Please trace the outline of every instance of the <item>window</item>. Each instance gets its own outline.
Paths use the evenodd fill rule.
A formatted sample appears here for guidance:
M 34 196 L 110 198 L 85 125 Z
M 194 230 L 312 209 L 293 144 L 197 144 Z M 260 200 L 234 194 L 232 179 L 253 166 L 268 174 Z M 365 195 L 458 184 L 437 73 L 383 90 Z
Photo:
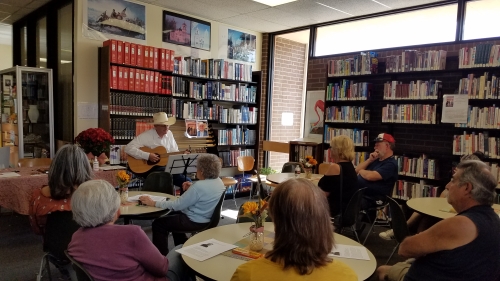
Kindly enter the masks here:
M 21 27 L 20 33 L 21 37 L 20 35 L 21 43 L 20 41 L 21 51 L 21 66 L 27 66 L 27 26 L 23 26 L 25 27 Z
M 47 66 L 47 34 L 46 21 L 46 17 L 43 17 L 43 18 L 37 21 L 36 35 L 37 37 L 36 56 L 37 54 L 36 61 L 36 66 L 42 68 L 46 68 Z
M 498 16 L 500 13 L 500 1 L 496 0 L 482 0 L 480 1 L 471 1 L 466 4 L 466 11 L 463 35 L 463 40 L 477 39 L 482 38 L 496 37 L 500 36 L 500 30 L 497 26 L 498 20 Z
M 315 56 L 321 56 L 367 50 L 381 49 L 394 47 L 435 43 L 454 41 L 456 32 L 457 4 L 449 5 L 431 8 L 385 16 L 332 25 L 318 28 L 315 51 Z

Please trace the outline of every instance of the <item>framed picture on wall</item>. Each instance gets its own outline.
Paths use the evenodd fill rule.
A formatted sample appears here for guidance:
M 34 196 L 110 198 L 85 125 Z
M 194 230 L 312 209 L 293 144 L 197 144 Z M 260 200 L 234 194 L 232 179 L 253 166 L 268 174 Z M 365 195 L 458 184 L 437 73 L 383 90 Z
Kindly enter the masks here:
M 211 24 L 208 22 L 201 21 L 197 20 L 192 20 L 191 23 L 191 47 L 200 49 L 208 51 L 210 51 L 211 35 Z
M 305 113 L 304 132 L 304 137 L 317 137 L 321 138 L 324 128 L 324 116 L 325 104 L 324 100 L 325 92 L 324 90 L 320 90 L 316 91 L 306 91 Z
M 227 58 L 241 61 L 254 63 L 256 54 L 256 35 L 251 34 L 242 32 L 236 30 L 228 29 L 227 57 Z
M 182 15 L 166 11 L 163 11 L 163 19 L 162 38 L 163 42 L 186 46 L 203 50 L 210 51 L 211 43 L 211 23 L 203 21 Z

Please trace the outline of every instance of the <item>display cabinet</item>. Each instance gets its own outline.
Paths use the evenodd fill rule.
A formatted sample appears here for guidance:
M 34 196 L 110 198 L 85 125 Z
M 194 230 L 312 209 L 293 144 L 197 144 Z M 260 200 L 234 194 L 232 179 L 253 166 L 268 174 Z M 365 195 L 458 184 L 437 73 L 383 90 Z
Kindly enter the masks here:
M 16 66 L 11 68 L 0 71 L 0 80 L 2 84 L 0 88 L 1 96 L 1 132 L 2 146 L 11 146 L 11 151 L 10 166 L 16 166 L 19 158 L 50 158 L 55 153 L 54 146 L 53 93 L 52 80 L 53 82 L 52 70 L 48 69 Z

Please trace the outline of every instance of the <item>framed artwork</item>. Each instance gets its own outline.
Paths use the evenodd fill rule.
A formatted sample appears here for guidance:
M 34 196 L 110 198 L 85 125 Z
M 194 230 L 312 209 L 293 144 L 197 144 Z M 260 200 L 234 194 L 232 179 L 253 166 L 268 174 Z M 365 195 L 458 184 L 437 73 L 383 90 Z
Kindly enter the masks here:
M 163 42 L 175 44 L 210 51 L 211 43 L 211 23 L 196 19 L 171 12 L 163 11 L 163 15 L 162 38 Z
M 145 6 L 124 0 L 87 0 L 87 29 L 90 31 L 96 31 L 107 34 L 127 37 L 144 40 L 146 39 L 146 21 Z
M 316 91 L 310 91 L 306 92 L 305 113 L 304 133 L 304 137 L 321 137 L 324 129 L 324 119 L 323 119 L 325 107 L 324 97 L 325 93 L 324 90 L 320 90 Z
M 254 35 L 242 32 L 236 30 L 228 29 L 227 58 L 247 62 L 254 63 L 256 54 L 256 36 Z

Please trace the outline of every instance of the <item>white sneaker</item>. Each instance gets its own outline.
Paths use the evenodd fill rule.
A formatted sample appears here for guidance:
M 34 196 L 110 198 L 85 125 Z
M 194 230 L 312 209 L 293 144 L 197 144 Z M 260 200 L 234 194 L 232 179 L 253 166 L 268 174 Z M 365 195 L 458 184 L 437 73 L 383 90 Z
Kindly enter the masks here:
M 385 240 L 394 240 L 395 238 L 394 233 L 392 229 L 388 230 L 384 232 L 379 233 L 379 237 Z

